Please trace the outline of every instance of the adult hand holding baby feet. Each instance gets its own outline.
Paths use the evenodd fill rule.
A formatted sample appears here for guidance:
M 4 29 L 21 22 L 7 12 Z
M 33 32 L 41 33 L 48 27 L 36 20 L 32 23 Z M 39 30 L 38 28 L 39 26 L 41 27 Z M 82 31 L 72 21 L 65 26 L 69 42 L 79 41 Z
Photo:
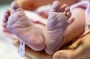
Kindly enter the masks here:
M 36 51 L 40 51 L 44 49 L 45 49 L 46 53 L 49 54 L 54 54 L 53 57 L 53 59 L 90 59 L 90 55 L 89 50 L 90 52 L 90 46 L 89 42 L 90 34 L 87 35 L 83 37 L 78 39 L 74 44 L 70 45 L 71 48 L 70 50 L 69 48 L 57 51 L 60 47 L 66 43 L 70 42 L 73 38 L 75 38 L 81 34 L 82 34 L 85 26 L 85 18 L 84 20 L 85 15 L 85 11 L 81 6 L 81 8 L 79 7 L 73 10 L 71 15 L 75 17 L 74 21 L 72 25 L 69 26 L 69 24 L 71 24 L 71 21 L 69 20 L 72 20 L 70 16 L 71 16 L 70 8 L 65 4 L 61 6 L 60 5 L 59 1 L 55 1 L 52 6 L 50 10 L 49 16 L 48 18 L 47 25 L 45 22 L 46 28 L 44 25 L 43 28 L 36 26 L 37 24 L 32 22 L 31 19 L 30 19 L 25 15 L 23 11 L 16 2 L 13 2 L 11 6 L 12 6 L 12 12 L 11 10 L 7 10 L 4 15 L 3 22 L 3 26 L 8 29 L 17 36 L 24 42 L 32 49 Z M 48 58 L 43 58 L 46 57 L 45 55 L 42 57 L 42 55 L 43 54 L 39 53 L 39 58 L 41 58 L 47 59 Z M 32 54 L 30 50 L 26 49 L 26 50 L 30 51 L 31 55 Z M 71 37 L 70 40 L 67 38 Z M 63 38 L 63 35 L 67 35 L 65 36 Z M 39 21 L 43 23 L 41 20 Z M 77 18 L 77 16 L 78 16 L 80 17 Z M 74 47 L 71 47 L 72 46 L 74 45 Z M 30 53 L 29 56 L 31 56 Z M 35 54 L 34 54 L 35 56 L 37 55 Z M 82 13 L 82 17 L 81 15 Z M 41 25 L 40 23 L 39 25 Z M 76 26 L 73 26 L 74 25 Z M 74 32 L 76 33 L 73 33 Z M 67 34 L 68 33 L 70 34 Z M 51 56 L 52 58 L 52 55 Z

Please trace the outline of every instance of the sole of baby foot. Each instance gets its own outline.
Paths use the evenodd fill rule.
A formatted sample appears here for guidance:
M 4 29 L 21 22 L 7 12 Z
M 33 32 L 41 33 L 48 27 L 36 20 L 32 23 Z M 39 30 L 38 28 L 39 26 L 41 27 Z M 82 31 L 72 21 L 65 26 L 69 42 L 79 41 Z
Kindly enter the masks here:
M 24 12 L 15 1 L 11 4 L 12 12 L 8 18 L 7 23 L 6 21 L 7 25 L 6 24 L 7 29 L 8 29 L 14 34 L 18 37 L 27 45 L 32 49 L 36 51 L 40 51 L 44 49 L 45 45 L 44 40 L 42 33 L 42 31 L 39 27 L 35 26 L 33 22 L 31 21 L 33 20 L 31 20 L 26 16 Z
M 45 48 L 46 53 L 51 54 L 52 54 L 58 50 L 62 45 L 63 41 L 62 43 L 62 38 L 64 34 L 67 29 L 67 28 L 69 25 L 68 19 L 70 18 L 71 14 L 69 7 L 68 7 L 65 5 L 60 6 L 60 2 L 59 1 L 55 1 L 52 5 L 51 10 L 50 8 L 50 13 L 49 14 L 47 23 L 46 34 L 45 33 L 46 37 L 46 42 L 45 40 L 46 46 L 46 50 Z M 60 10 L 63 9 L 63 11 Z

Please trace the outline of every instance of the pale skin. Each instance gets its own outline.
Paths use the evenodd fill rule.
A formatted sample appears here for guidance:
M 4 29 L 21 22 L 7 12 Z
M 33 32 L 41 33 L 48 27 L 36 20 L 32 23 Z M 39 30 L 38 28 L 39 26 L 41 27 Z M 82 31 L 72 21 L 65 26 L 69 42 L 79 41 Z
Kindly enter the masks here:
M 61 45 L 66 44 L 64 43 L 70 42 L 73 38 L 77 37 L 83 33 L 85 26 L 85 10 L 82 8 L 77 8 L 72 11 L 72 14 L 71 18 L 74 17 L 75 18 L 73 23 L 69 26 L 68 27 L 68 28 L 64 35 L 63 40 Z M 80 14 L 84 14 L 80 17 L 78 17 L 78 16 L 82 15 Z M 82 18 L 83 15 L 84 18 Z M 83 21 L 80 20 L 81 18 L 82 20 Z M 76 30 L 73 30 L 74 29 Z M 79 32 L 78 33 L 78 31 L 79 31 Z M 59 55 L 59 54 L 58 53 L 58 55 Z
M 16 2 L 13 2 L 11 5 L 13 11 L 12 12 L 9 10 L 6 11 L 4 17 L 3 22 L 4 20 L 4 22 L 3 26 L 7 28 L 8 29 L 23 41 L 32 49 L 36 51 L 40 51 L 44 49 L 45 49 L 46 53 L 51 54 L 52 54 L 56 51 L 61 47 L 60 45 L 60 41 L 62 41 L 62 39 L 63 35 L 67 28 L 69 24 L 68 18 L 69 19 L 71 15 L 70 8 L 65 5 L 59 6 L 60 3 L 57 1 L 55 1 L 52 6 L 50 12 L 50 14 L 47 25 L 46 30 L 43 30 L 39 25 L 39 28 L 37 23 L 37 26 L 26 16 L 24 12 L 19 6 Z M 50 36 L 51 38 L 53 33 L 54 35 L 52 39 L 51 40 Z M 53 49 L 53 43 L 56 47 Z M 58 41 L 57 40 L 59 40 L 58 43 L 56 44 L 54 43 Z M 59 35 L 61 35 L 60 39 L 59 39 Z M 45 36 L 42 34 L 46 33 Z M 63 9 L 63 11 L 62 11 L 59 9 Z M 54 25 L 54 22 L 58 22 L 56 23 Z M 59 31 L 60 33 L 57 32 Z M 59 24 L 60 22 L 60 26 Z M 46 44 L 46 48 L 45 46 Z M 61 16 L 63 17 L 60 17 Z M 53 19 L 54 18 L 56 19 Z M 57 34 L 54 34 L 55 33 Z M 56 35 L 58 36 L 55 36 Z M 51 41 L 48 41 L 49 40 Z M 55 41 L 52 41 L 53 40 Z
M 57 58 L 57 59 L 61 57 L 61 58 L 64 58 L 60 55 L 60 53 L 63 53 L 63 56 L 65 55 L 67 59 L 68 58 L 68 56 L 71 56 L 71 54 L 68 55 L 65 55 L 67 52 L 68 51 L 68 53 L 71 53 L 71 51 L 68 51 L 68 50 L 65 51 L 65 50 L 63 52 L 59 51 L 54 54 L 54 58 Z M 77 12 L 78 13 L 79 11 L 82 11 L 83 13 L 82 14 L 84 14 L 84 10 L 83 9 L 79 8 L 73 11 L 73 13 L 72 13 L 73 16 L 78 17 L 76 16 L 76 13 L 74 13 L 74 12 Z M 65 37 L 67 38 L 68 37 L 69 38 L 67 35 Z M 76 53 L 77 55 L 79 55 L 79 53 Z M 83 29 L 83 25 L 81 24 L 82 27 Z M 72 39 L 73 35 L 71 36 Z M 83 46 L 83 48 L 85 47 L 82 45 L 81 46 Z M 76 50 L 78 50 L 79 47 Z M 72 51 L 72 52 L 75 52 L 75 51 Z M 79 28 L 78 30 L 80 30 Z M 66 33 L 68 33 L 67 31 Z M 78 25 L 78 22 L 77 25 Z M 75 27 L 78 28 L 78 27 Z M 77 10 L 79 10 L 77 11 Z M 74 14 L 74 15 L 73 14 Z M 81 14 L 80 14 L 81 15 Z M 78 19 L 78 18 L 77 18 Z M 80 18 L 81 19 L 81 18 Z M 73 26 L 73 25 L 72 26 Z M 75 26 L 76 26 L 76 25 Z M 69 30 L 68 31 L 69 31 Z M 83 30 L 82 31 L 83 31 Z M 73 31 L 72 31 L 73 32 Z M 77 35 L 77 34 L 76 35 Z M 85 38 L 84 38 L 85 39 Z M 66 41 L 67 42 L 67 41 Z M 83 49 L 82 49 L 83 50 Z M 81 53 L 81 52 L 80 52 Z M 74 53 L 73 53 L 74 54 Z M 73 55 L 74 56 L 74 55 Z M 80 56 L 79 57 L 80 57 Z

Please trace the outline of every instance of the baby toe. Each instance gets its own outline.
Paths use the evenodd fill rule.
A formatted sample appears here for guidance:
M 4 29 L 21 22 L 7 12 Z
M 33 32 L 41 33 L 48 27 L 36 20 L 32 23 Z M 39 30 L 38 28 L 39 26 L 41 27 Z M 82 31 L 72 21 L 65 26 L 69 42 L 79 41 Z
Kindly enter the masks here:
M 4 12 L 7 13 L 9 16 L 11 12 L 11 11 L 12 10 L 8 9 Z
M 67 17 L 71 17 L 71 15 L 70 8 L 68 7 L 66 7 L 64 13 L 65 11 L 65 13 Z
M 64 11 L 67 6 L 67 4 L 63 4 L 61 8 L 60 9 L 61 12 L 65 12 Z
M 7 24 L 5 23 L 4 23 L 2 25 L 5 29 Z
M 6 10 L 2 19 L 5 24 L 8 20 L 9 15 L 10 16 L 11 11 L 10 10 Z
M 5 10 L 4 17 L 4 18 L 8 19 L 8 18 L 10 15 L 10 11 L 8 9 L 6 12 Z
M 54 12 L 58 11 L 60 6 L 60 2 L 58 1 L 54 1 L 54 3 L 53 3 L 51 8 L 50 11 L 50 12 Z
M 7 19 L 6 18 L 2 18 L 3 23 L 6 23 L 7 21 Z
M 71 17 L 71 12 L 67 12 L 66 15 L 66 16 Z
M 15 1 L 11 3 L 11 7 L 14 11 L 18 9 L 19 7 L 20 9 L 20 7 L 16 1 Z
M 65 9 L 65 12 L 69 12 L 70 10 L 69 6 L 68 8 L 67 6 Z

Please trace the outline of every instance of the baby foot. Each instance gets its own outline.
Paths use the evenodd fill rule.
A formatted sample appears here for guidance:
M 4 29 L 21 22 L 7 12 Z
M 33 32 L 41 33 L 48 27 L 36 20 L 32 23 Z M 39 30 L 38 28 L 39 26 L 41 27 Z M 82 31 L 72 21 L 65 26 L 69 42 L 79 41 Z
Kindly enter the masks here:
M 34 50 L 39 51 L 44 49 L 45 45 L 42 33 L 41 29 L 35 25 L 34 24 L 25 14 L 24 12 L 19 6 L 16 2 L 14 2 L 11 4 L 12 10 L 12 11 L 11 13 L 8 9 L 5 13 L 5 15 L 3 21 L 3 26 L 7 28 L 8 29 L 18 37 L 24 42 L 31 48 Z
M 60 2 L 59 1 L 55 1 L 52 6 L 50 11 L 47 23 L 47 31 L 45 35 L 46 35 L 46 39 L 45 44 L 46 42 L 46 47 L 45 51 L 49 54 L 52 54 L 56 51 L 61 47 L 63 42 L 62 43 L 62 38 L 69 24 L 68 18 L 69 19 L 71 15 L 70 8 L 66 6 L 68 5 L 65 4 L 61 6 L 63 7 L 60 7 Z

